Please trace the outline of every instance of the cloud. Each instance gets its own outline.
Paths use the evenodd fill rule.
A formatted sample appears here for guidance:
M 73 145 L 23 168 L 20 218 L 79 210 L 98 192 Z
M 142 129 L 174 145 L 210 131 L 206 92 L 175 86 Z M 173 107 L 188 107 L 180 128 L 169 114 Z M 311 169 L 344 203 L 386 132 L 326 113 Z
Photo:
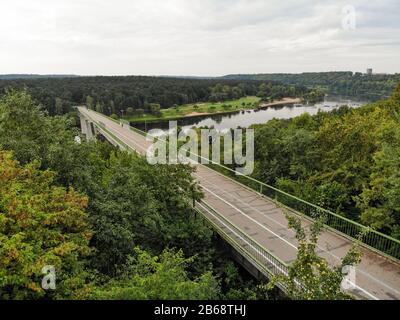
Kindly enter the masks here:
M 400 72 L 399 50 L 400 22 L 398 16 L 400 5 L 397 0 L 383 0 L 326 1 L 300 0 L 293 1 L 269 0 L 101 0 L 43 0 L 39 2 L 28 0 L 2 0 L 0 4 L 0 62 L 0 73 L 66 73 L 89 74 L 219 75 L 228 73 L 293 72 L 331 70 L 346 70 L 363 71 L 369 66 L 380 72 Z M 342 29 L 343 9 L 347 5 L 353 5 L 356 15 L 356 30 L 346 30 Z

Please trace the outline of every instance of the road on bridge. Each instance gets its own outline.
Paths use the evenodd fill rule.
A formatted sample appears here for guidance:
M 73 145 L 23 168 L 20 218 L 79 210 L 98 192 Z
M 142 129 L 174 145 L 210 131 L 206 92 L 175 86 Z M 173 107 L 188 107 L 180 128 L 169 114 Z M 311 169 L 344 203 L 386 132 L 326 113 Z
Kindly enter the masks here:
M 199 164 L 194 175 L 195 179 L 200 183 L 205 195 L 205 201 L 228 220 L 246 233 L 269 251 L 289 265 L 296 257 L 297 251 L 297 241 L 293 230 L 288 229 L 285 215 L 282 209 L 269 199 L 225 176 L 211 169 Z M 362 246 L 363 257 L 361 263 L 357 266 L 355 286 L 351 293 L 362 299 L 379 299 L 400 300 L 400 264 Z M 127 145 L 144 155 L 151 144 L 141 135 L 117 123 L 102 115 L 83 107 L 79 107 L 79 112 L 83 115 L 101 123 L 112 133 Z M 318 254 L 326 259 L 332 265 L 340 265 L 341 259 L 352 246 L 352 241 L 330 230 L 326 230 L 321 234 L 318 245 Z M 309 225 L 311 221 L 301 216 L 303 225 Z

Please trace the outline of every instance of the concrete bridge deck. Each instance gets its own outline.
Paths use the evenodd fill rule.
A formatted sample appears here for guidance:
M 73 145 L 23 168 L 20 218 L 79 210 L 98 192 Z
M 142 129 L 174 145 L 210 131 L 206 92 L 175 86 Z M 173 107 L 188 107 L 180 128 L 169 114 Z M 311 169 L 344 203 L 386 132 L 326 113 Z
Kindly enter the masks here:
M 200 183 L 205 195 L 205 201 L 209 207 L 218 212 L 227 221 L 238 228 L 250 238 L 254 240 L 284 262 L 289 264 L 295 259 L 297 252 L 297 242 L 294 231 L 288 229 L 287 222 L 282 208 L 278 206 L 271 200 L 229 178 L 224 176 L 209 168 L 202 165 L 196 165 L 195 179 Z M 373 251 L 363 247 L 363 253 L 362 262 L 357 267 L 355 286 L 351 293 L 359 298 L 376 300 L 383 299 L 400 299 L 400 264 Z M 150 144 L 143 136 L 127 128 L 122 126 L 106 117 L 83 107 L 78 107 L 81 116 L 101 124 L 115 138 L 140 153 L 144 155 Z M 321 234 L 318 245 L 318 253 L 329 261 L 330 265 L 338 265 L 341 259 L 352 246 L 352 241 L 331 230 L 326 230 Z M 311 223 L 307 218 L 301 217 L 303 225 L 307 225 Z M 218 219 L 213 218 L 216 223 L 223 223 Z M 241 240 L 244 247 L 250 245 Z M 226 229 L 226 224 L 220 226 Z

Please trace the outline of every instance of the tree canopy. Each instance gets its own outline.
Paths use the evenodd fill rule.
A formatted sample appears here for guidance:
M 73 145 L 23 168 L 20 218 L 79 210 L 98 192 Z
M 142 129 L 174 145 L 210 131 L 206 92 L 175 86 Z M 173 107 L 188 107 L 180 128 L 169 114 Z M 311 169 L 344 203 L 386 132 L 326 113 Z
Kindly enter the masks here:
M 62 113 L 68 113 L 73 111 L 73 106 L 86 105 L 91 109 L 109 115 L 114 114 L 121 115 L 143 110 L 147 113 L 158 115 L 160 108 L 168 108 L 179 105 L 211 101 L 223 101 L 257 95 L 262 84 L 268 86 L 268 92 L 263 91 L 264 97 L 273 99 L 293 95 L 301 96 L 309 91 L 305 86 L 289 86 L 271 81 L 254 81 L 250 80 L 242 81 L 218 79 L 194 79 L 161 77 L 119 76 L 117 77 L 77 77 L 45 78 L 28 78 L 0 80 L 0 95 L 10 89 L 25 90 L 32 96 L 33 100 L 43 105 L 50 115 L 56 115 Z
M 399 86 L 391 98 L 356 109 L 344 107 L 329 113 L 320 111 L 315 117 L 307 114 L 288 120 L 273 120 L 263 125 L 255 125 L 255 177 L 306 200 L 352 219 L 363 223 L 399 239 L 400 212 L 399 207 L 399 185 L 400 119 L 399 115 L 400 111 Z
M 192 207 L 193 200 L 202 196 L 191 175 L 192 169 L 188 166 L 149 165 L 146 160 L 136 155 L 123 152 L 102 140 L 77 142 L 75 138 L 79 133 L 75 126 L 76 120 L 68 116 L 49 117 L 33 100 L 26 91 L 10 91 L 0 101 L 0 297 L 4 299 L 69 299 L 104 298 L 108 299 L 127 298 L 132 299 L 149 297 L 202 299 L 229 295 L 247 299 L 256 296 L 256 284 L 248 277 L 231 271 L 237 268 L 210 229 L 200 217 L 196 217 Z M 54 265 L 57 281 L 55 290 L 44 290 L 41 285 L 42 268 L 47 265 Z M 155 262 L 146 269 L 144 264 Z M 139 290 L 134 295 L 131 289 Z M 166 286 L 163 292 L 159 286 Z
M 87 275 L 82 258 L 87 257 L 90 253 L 89 243 L 92 233 L 89 227 L 88 215 L 85 211 L 88 201 L 86 197 L 70 189 L 54 186 L 53 181 L 54 173 L 49 171 L 40 171 L 37 164 L 19 165 L 17 161 L 13 160 L 11 152 L 0 151 L 0 299 L 34 299 L 43 297 L 70 298 L 76 298 L 84 295 Z M 45 291 L 40 285 L 43 275 L 41 269 L 47 265 L 53 265 L 57 273 L 57 289 L 54 293 Z

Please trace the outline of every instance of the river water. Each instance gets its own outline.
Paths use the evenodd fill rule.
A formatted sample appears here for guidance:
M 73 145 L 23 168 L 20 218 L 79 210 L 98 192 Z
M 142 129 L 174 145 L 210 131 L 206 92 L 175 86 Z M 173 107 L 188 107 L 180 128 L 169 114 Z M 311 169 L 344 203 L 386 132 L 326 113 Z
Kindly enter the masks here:
M 265 123 L 275 118 L 280 119 L 287 119 L 295 117 L 305 113 L 312 115 L 316 114 L 319 110 L 324 111 L 331 111 L 343 105 L 348 105 L 349 107 L 356 108 L 366 104 L 365 102 L 356 101 L 337 97 L 327 97 L 323 102 L 311 105 L 295 104 L 297 105 L 286 105 L 270 107 L 266 109 L 240 111 L 228 114 L 219 114 L 186 118 L 178 120 L 178 125 L 185 129 L 196 127 L 213 127 L 218 130 L 224 130 L 232 128 L 242 127 L 246 128 L 254 124 L 260 124 Z M 142 130 L 159 129 L 163 129 L 164 130 L 169 128 L 169 121 L 160 122 L 141 124 L 135 124 L 134 126 Z

